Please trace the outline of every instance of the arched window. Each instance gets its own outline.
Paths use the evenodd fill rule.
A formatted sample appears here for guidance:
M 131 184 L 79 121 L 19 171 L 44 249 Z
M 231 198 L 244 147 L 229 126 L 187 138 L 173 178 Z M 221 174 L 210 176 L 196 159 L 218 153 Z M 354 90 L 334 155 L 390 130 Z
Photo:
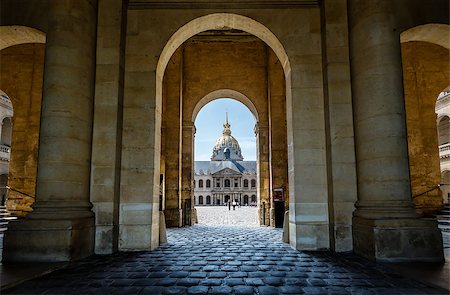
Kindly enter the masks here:
M 11 146 L 12 130 L 11 118 L 7 117 L 3 119 L 1 130 L 1 136 L 0 143 L 9 147 Z
M 228 195 L 226 195 L 224 199 L 225 204 L 226 203 L 230 201 L 230 196 Z
M 198 199 L 199 201 L 199 205 L 203 205 L 203 197 L 201 194 Z
M 252 203 L 256 203 L 257 201 L 256 199 L 256 195 L 252 195 L 251 197 L 251 201 Z
M 206 198 L 206 204 L 209 205 L 211 204 L 211 199 L 210 195 L 207 195 Z
M 450 124 L 450 119 L 448 116 L 444 116 L 439 120 L 438 127 L 438 141 L 439 145 L 442 145 L 450 142 L 450 129 L 449 122 Z
M 202 188 L 203 188 L 203 181 L 201 178 L 199 181 L 199 187 Z
M 244 205 L 248 205 L 249 201 L 249 199 L 248 195 L 244 195 Z
M 253 179 L 251 181 L 251 187 L 254 188 L 256 187 L 256 181 L 257 180 Z
M 206 187 L 209 188 L 211 187 L 211 182 L 208 178 L 206 181 Z
M 249 184 L 247 179 L 245 179 L 244 182 L 244 187 L 247 188 L 248 188 L 248 186 Z
M 229 179 L 225 179 L 224 186 L 226 187 L 230 187 L 230 180 Z

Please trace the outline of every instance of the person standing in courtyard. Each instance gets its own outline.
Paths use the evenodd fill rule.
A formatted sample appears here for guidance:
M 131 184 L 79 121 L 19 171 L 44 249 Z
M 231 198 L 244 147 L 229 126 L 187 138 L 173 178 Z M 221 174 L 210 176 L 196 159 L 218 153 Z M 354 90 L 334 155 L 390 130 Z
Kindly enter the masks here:
M 228 201 L 228 206 L 230 212 L 231 209 L 231 203 L 232 202 Z
M 232 206 L 233 206 L 233 210 L 235 210 L 236 205 L 236 201 L 233 201 Z

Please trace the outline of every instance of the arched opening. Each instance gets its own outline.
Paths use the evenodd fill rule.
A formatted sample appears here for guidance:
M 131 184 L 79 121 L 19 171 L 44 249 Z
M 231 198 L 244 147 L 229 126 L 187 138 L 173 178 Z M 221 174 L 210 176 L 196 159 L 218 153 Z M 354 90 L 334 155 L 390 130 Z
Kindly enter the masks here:
M 12 137 L 12 125 L 11 118 L 9 117 L 7 117 L 3 119 L 1 129 L 1 133 L 0 144 L 4 146 L 11 147 Z
M 206 197 L 206 203 L 207 205 L 211 205 L 211 197 L 212 196 L 208 195 Z
M 199 200 L 198 203 L 199 205 L 203 205 L 203 197 L 201 194 L 198 199 Z
M 208 100 L 201 99 L 195 108 L 207 101 L 209 102 L 195 113 L 194 162 L 194 179 L 199 181 L 200 177 L 217 184 L 217 187 L 201 189 L 194 187 L 194 195 L 201 193 L 211 194 L 214 207 L 200 207 L 196 208 L 199 224 L 213 224 L 218 225 L 221 219 L 225 225 L 233 221 L 226 216 L 229 208 L 220 206 L 220 204 L 231 206 L 234 202 L 238 205 L 242 204 L 242 195 L 249 192 L 257 194 L 256 186 L 252 189 L 243 187 L 242 183 L 245 179 L 248 185 L 248 177 L 257 178 L 257 170 L 256 137 L 254 131 L 257 115 L 247 105 L 254 105 L 248 98 L 242 95 L 240 100 L 217 97 L 211 99 L 212 95 L 207 94 Z M 243 226 L 253 226 L 258 217 L 257 207 L 252 209 L 232 210 Z M 221 91 L 214 91 L 215 94 L 221 94 Z M 241 102 L 246 99 L 246 104 Z
M 249 199 L 248 195 L 244 195 L 244 201 L 243 202 L 245 206 L 248 206 L 249 204 Z
M 199 181 L 199 186 L 197 187 L 202 188 L 203 188 L 203 181 L 201 178 Z M 194 179 L 194 181 L 195 181 L 195 180 Z
M 206 188 L 210 188 L 211 186 L 211 181 L 212 180 L 208 179 L 206 181 Z
M 208 15 L 193 20 L 181 28 L 171 37 L 161 53 L 156 72 L 156 100 L 157 106 L 161 103 L 162 115 L 161 150 L 165 152 L 161 157 L 161 168 L 166 180 L 165 193 L 165 214 L 167 227 L 191 225 L 193 220 L 188 216 L 193 206 L 193 177 L 197 175 L 192 166 L 193 142 L 195 131 L 193 121 L 202 107 L 209 102 L 224 95 L 244 103 L 253 114 L 258 123 L 254 130 L 257 135 L 258 161 L 257 168 L 261 181 L 256 181 L 250 189 L 256 189 L 261 199 L 254 202 L 258 206 L 261 224 L 275 225 L 273 211 L 272 189 L 271 185 L 285 191 L 284 195 L 288 197 L 288 169 L 287 134 L 286 121 L 290 124 L 286 106 L 290 100 L 290 68 L 287 56 L 281 44 L 272 32 L 254 20 L 238 15 L 224 13 Z M 214 187 L 224 189 L 242 187 L 242 183 L 231 178 L 222 181 L 212 180 Z M 283 203 L 280 210 L 287 208 L 289 203 L 287 197 L 279 201 Z M 234 157 L 230 150 L 223 149 L 224 157 Z M 212 204 L 224 204 L 224 199 L 217 199 L 213 197 Z M 237 195 L 232 197 L 242 202 L 242 195 Z M 176 181 L 183 189 L 176 189 Z M 229 42 L 229 37 L 239 42 Z M 182 160 L 176 159 L 175 154 L 179 155 Z M 271 168 L 274 173 L 271 181 Z M 272 152 L 277 155 L 271 157 Z
M 450 143 L 450 118 L 447 116 L 443 116 L 439 118 L 438 125 L 438 131 L 437 129 L 438 135 L 438 145 L 441 146 Z
M 450 38 L 448 34 L 450 26 L 441 24 L 426 24 L 409 29 L 401 34 L 401 44 L 404 92 L 408 141 L 409 163 L 412 195 L 414 204 L 418 213 L 426 215 L 436 214 L 442 208 L 443 202 L 441 183 L 439 145 L 440 149 L 450 141 L 449 126 L 449 119 L 443 111 L 447 102 L 444 98 L 437 99 L 440 93 L 448 86 L 450 69 L 449 56 L 449 44 Z
M 30 27 L 20 26 L 0 26 L 0 33 L 2 37 L 0 41 L 0 87 L 7 95 L 10 100 L 10 115 L 3 116 L 1 136 L 1 146 L 11 146 L 9 162 L 8 185 L 12 189 L 8 191 L 6 204 L 8 211 L 17 216 L 22 217 L 32 211 L 31 206 L 35 202 L 38 152 L 43 78 L 45 45 L 45 33 Z M 7 100 L 2 99 L 1 104 L 6 104 Z M 12 114 L 14 105 L 14 117 Z

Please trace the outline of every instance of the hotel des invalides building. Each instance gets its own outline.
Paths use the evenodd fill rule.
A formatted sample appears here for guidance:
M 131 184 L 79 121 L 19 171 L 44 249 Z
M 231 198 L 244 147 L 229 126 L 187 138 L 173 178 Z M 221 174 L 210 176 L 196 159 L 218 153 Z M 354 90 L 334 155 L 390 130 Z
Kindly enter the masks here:
M 288 210 L 286 231 L 291 246 L 298 250 L 350 251 L 367 258 L 379 261 L 443 261 L 442 236 L 432 215 L 442 208 L 444 198 L 440 189 L 439 154 L 435 111 L 436 96 L 449 88 L 449 0 L 248 0 L 244 1 L 124 0 L 0 0 L 0 89 L 9 97 L 14 108 L 9 178 L 6 204 L 8 211 L 21 218 L 9 224 L 4 239 L 3 262 L 70 261 L 93 255 L 123 251 L 152 250 L 158 247 L 161 227 L 184 227 L 192 224 L 194 213 L 194 170 L 193 147 L 196 115 L 205 104 L 219 98 L 233 98 L 245 104 L 256 118 L 257 159 L 255 164 L 256 200 L 261 225 L 274 226 L 279 222 L 276 207 Z
M 207 205 L 211 206 L 218 205 L 229 205 L 234 202 L 240 205 L 249 206 L 257 206 L 257 168 L 256 161 L 244 161 L 244 159 L 238 142 L 231 134 L 231 126 L 228 121 L 228 114 L 222 135 L 217 140 L 213 149 L 211 161 L 194 161 L 194 194 L 195 206 Z

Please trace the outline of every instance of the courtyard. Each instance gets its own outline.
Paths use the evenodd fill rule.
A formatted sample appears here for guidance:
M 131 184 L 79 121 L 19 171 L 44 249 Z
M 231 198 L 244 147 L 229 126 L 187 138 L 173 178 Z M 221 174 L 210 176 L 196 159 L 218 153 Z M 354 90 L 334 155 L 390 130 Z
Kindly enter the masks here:
M 258 211 L 257 207 L 246 206 L 236 207 L 234 211 L 232 206 L 230 209 L 226 206 L 196 206 L 198 221 L 200 225 L 208 224 L 206 225 L 225 226 L 235 226 L 252 227 L 259 226 L 259 222 Z
M 169 242 L 150 252 L 125 252 L 104 256 L 99 255 L 70 264 L 64 268 L 9 289 L 2 290 L 2 294 L 262 294 L 433 294 L 448 294 L 447 290 L 431 287 L 423 283 L 405 277 L 388 266 L 372 262 L 352 254 L 334 254 L 327 251 L 299 252 L 281 241 L 282 229 L 256 226 L 257 208 L 251 207 L 242 207 L 235 210 L 221 207 L 197 207 L 199 224 L 184 228 L 171 228 L 167 230 Z

